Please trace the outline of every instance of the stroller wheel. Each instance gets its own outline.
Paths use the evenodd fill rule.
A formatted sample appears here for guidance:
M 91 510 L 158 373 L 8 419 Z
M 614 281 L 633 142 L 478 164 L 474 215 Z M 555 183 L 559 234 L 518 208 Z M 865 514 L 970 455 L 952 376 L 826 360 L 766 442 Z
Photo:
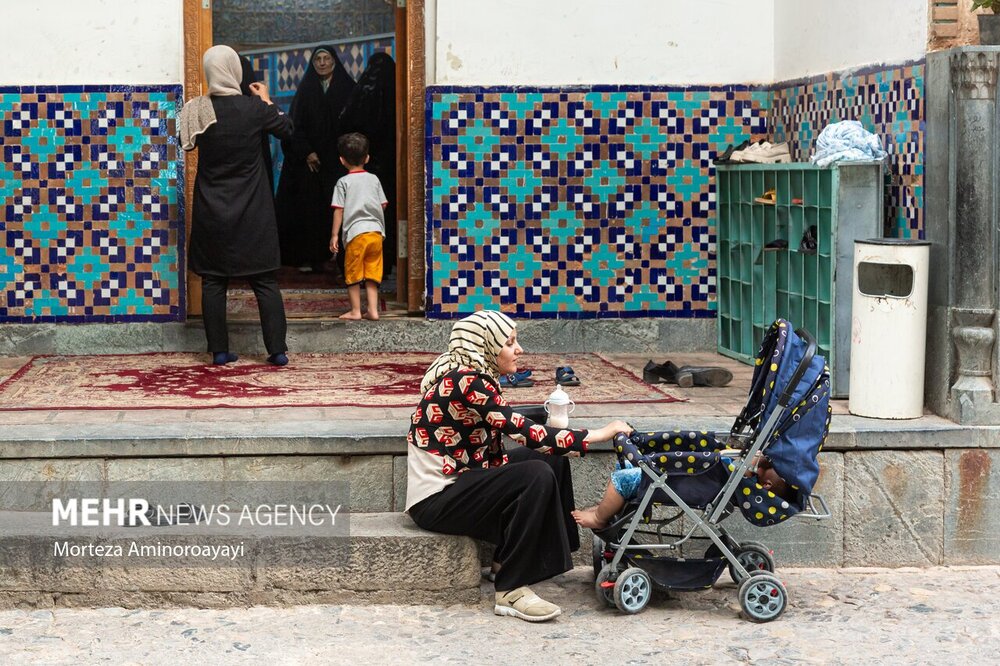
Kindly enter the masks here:
M 735 549 L 736 558 L 745 569 L 752 574 L 756 571 L 772 573 L 776 570 L 775 561 L 770 549 L 759 542 L 747 541 Z M 734 582 L 741 582 L 736 570 L 732 564 L 729 564 L 729 572 Z
M 631 614 L 637 613 L 643 610 L 650 601 L 653 590 L 651 579 L 647 572 L 639 568 L 631 567 L 621 573 L 615 583 L 614 590 L 614 603 L 620 611 Z
M 593 539 L 593 543 L 592 552 L 595 581 L 605 563 L 604 557 L 605 543 L 601 538 L 594 534 Z
M 762 573 L 748 577 L 740 586 L 738 593 L 740 605 L 744 615 L 749 620 L 760 623 L 774 620 L 781 616 L 787 605 L 787 593 L 782 583 L 774 575 L 767 573 Z
M 607 582 L 610 576 L 610 568 L 604 566 L 597 574 L 595 580 L 595 592 L 598 600 L 610 606 L 615 606 L 614 591 L 614 586 L 606 586 L 602 585 Z

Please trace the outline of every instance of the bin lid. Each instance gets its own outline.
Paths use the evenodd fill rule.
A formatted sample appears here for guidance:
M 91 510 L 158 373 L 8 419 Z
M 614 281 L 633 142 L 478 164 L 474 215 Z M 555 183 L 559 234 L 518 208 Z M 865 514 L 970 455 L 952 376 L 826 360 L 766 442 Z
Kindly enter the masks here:
M 876 239 L 855 240 L 855 244 L 882 245 L 897 246 L 901 245 L 914 246 L 927 246 L 931 245 L 930 241 L 913 239 L 891 238 L 874 238 Z

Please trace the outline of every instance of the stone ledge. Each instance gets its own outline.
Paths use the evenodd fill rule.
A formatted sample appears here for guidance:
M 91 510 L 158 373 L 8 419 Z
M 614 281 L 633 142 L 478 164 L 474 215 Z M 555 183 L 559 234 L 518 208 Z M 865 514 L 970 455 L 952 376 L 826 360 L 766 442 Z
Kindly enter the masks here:
M 325 567 L 309 565 L 317 554 L 299 544 L 277 543 L 263 537 L 247 544 L 248 560 L 225 567 L 185 567 L 127 568 L 102 561 L 91 566 L 63 567 L 54 559 L 31 558 L 28 547 L 10 551 L 9 560 L 0 570 L 0 607 L 105 606 L 141 607 L 176 606 L 220 607 L 259 604 L 334 603 L 468 603 L 480 600 L 480 575 L 477 545 L 472 539 L 431 533 L 421 530 L 403 513 L 353 514 L 350 518 L 350 536 L 343 545 L 343 560 Z M 42 534 L 15 537 L 34 547 L 51 548 L 53 537 Z M 18 561 L 18 550 L 26 561 Z
M 715 320 L 711 318 L 686 319 L 678 318 L 533 319 L 523 332 L 523 344 L 536 352 L 620 352 L 623 348 L 639 352 L 714 352 L 716 345 Z M 0 354 L 18 355 L 51 354 L 91 354 L 113 349 L 117 353 L 136 353 L 170 351 L 205 352 L 205 335 L 200 319 L 191 322 L 90 324 L 0 324 Z M 336 320 L 289 320 L 288 346 L 296 352 L 417 351 L 439 352 L 445 349 L 453 320 L 429 320 L 418 317 L 385 317 L 376 326 Z M 263 355 L 259 323 L 255 321 L 233 321 L 229 323 L 231 351 L 248 355 Z
M 70 434 L 64 424 L 20 425 L 0 433 L 0 459 L 232 456 L 303 455 L 405 455 L 408 420 L 377 420 L 269 422 L 184 421 L 152 425 L 129 422 L 97 424 L 74 424 Z M 849 416 L 836 416 L 824 451 L 889 450 L 1000 448 L 1000 426 L 962 426 L 938 417 L 929 416 L 909 421 L 880 420 Z M 637 417 L 631 420 L 640 430 L 701 429 L 726 432 L 732 423 L 732 418 L 711 417 L 647 418 Z M 608 419 L 589 417 L 575 420 L 573 425 L 584 428 L 602 426 Z M 593 445 L 592 451 L 611 451 L 610 442 Z

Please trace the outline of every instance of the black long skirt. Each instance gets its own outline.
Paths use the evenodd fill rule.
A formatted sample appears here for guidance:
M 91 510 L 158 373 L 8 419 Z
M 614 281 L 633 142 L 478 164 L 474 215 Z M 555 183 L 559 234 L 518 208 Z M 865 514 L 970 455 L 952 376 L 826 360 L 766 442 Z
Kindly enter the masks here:
M 578 528 L 570 513 L 574 508 L 572 480 L 569 461 L 563 457 L 540 454 L 524 446 L 508 451 L 509 463 L 503 466 L 487 469 L 473 469 L 460 474 L 453 484 L 410 508 L 409 513 L 418 526 L 429 531 L 474 537 L 495 544 L 494 560 L 501 564 L 495 582 L 495 590 L 504 592 L 547 579 L 570 570 L 573 566 L 571 553 L 580 547 Z

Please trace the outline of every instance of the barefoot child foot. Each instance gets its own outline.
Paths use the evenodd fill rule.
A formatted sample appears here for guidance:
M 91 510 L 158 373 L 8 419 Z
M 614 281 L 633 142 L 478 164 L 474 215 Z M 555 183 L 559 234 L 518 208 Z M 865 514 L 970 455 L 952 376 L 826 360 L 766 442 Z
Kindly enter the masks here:
M 362 317 L 362 315 L 353 311 L 349 311 L 339 316 L 339 319 L 350 320 L 360 320 Z
M 598 517 L 598 508 L 597 506 L 586 509 L 573 511 L 571 514 L 578 525 L 585 528 L 596 529 L 601 529 L 607 526 L 609 520 L 600 520 Z
M 607 526 L 613 517 L 624 508 L 626 503 L 625 494 L 633 495 L 638 488 L 638 482 L 641 478 L 641 470 L 633 468 L 618 470 L 612 474 L 612 479 L 608 484 L 603 497 L 599 505 L 587 509 L 570 512 L 574 519 L 580 526 L 592 529 L 600 529 Z M 616 480 L 621 487 L 626 493 L 621 493 L 616 485 Z M 630 483 L 631 477 L 635 477 L 634 484 Z
M 370 320 L 379 320 L 378 308 L 379 296 L 378 291 L 379 283 L 369 279 L 370 280 L 366 280 L 365 288 L 367 303 L 367 310 L 363 318 Z M 381 272 L 381 267 L 378 271 Z

